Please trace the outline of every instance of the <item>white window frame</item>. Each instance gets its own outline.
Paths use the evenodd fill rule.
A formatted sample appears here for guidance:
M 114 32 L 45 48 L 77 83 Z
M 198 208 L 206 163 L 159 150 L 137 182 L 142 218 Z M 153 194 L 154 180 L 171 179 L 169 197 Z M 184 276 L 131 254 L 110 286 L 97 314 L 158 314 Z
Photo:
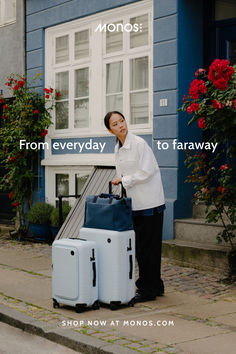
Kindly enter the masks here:
M 78 173 L 83 172 L 87 174 L 90 174 L 93 168 L 93 166 L 74 166 L 70 165 L 72 166 L 60 166 L 46 167 L 45 170 L 45 188 L 46 202 L 56 206 L 56 200 L 58 199 L 56 196 L 56 174 L 68 174 L 69 176 L 69 195 L 74 195 L 75 193 L 75 175 Z M 75 202 L 75 198 L 65 198 L 62 200 L 68 200 L 70 205 L 73 206 L 74 202 Z
M 46 29 L 45 38 L 45 87 L 55 87 L 55 72 L 65 71 L 69 70 L 69 103 L 69 129 L 55 129 L 55 124 L 49 128 L 49 137 L 57 138 L 76 137 L 104 136 L 109 135 L 103 124 L 103 118 L 106 113 L 106 105 L 105 101 L 106 95 L 106 68 L 105 63 L 122 59 L 127 75 L 124 75 L 123 88 L 123 111 L 129 125 L 130 108 L 128 102 L 127 94 L 130 95 L 129 84 L 129 59 L 137 57 L 149 56 L 149 124 L 136 124 L 128 128 L 135 133 L 142 134 L 152 134 L 153 106 L 153 42 L 152 37 L 153 13 L 151 0 L 144 0 L 139 2 L 110 10 L 94 15 Z M 123 50 L 119 52 L 105 54 L 106 43 L 105 38 L 106 33 L 94 32 L 99 24 L 112 23 L 122 20 L 124 24 L 130 21 L 128 19 L 148 13 L 149 19 L 149 44 L 146 46 L 129 49 L 129 33 L 123 32 Z M 74 115 L 72 111 L 74 108 L 74 83 L 72 71 L 84 67 L 89 67 L 89 128 L 74 128 Z M 74 33 L 89 29 L 89 57 L 78 60 L 74 60 Z M 55 64 L 55 44 L 56 38 L 69 34 L 69 61 L 66 63 Z M 96 55 L 91 55 L 92 51 L 96 51 Z M 55 123 L 55 111 L 53 117 Z M 99 119 L 90 117 L 97 117 L 99 114 Z
M 10 0 L 4 0 L 0 0 L 0 27 L 6 26 L 12 24 L 16 22 L 16 0 L 11 0 L 12 2 L 15 2 L 15 13 L 13 17 L 8 19 L 7 21 L 5 18 L 5 7 L 6 3 L 10 1 Z

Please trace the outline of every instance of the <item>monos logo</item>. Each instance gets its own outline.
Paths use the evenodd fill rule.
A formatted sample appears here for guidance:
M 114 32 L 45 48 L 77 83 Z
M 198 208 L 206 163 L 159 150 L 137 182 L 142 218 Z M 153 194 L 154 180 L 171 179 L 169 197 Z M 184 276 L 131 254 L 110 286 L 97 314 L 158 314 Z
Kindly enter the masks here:
M 107 24 L 103 24 L 105 25 L 100 24 L 96 27 L 95 32 L 99 31 L 100 32 L 122 32 L 142 32 L 142 24 L 134 23 L 135 24 L 128 23 L 124 25 L 123 23 L 111 23 Z

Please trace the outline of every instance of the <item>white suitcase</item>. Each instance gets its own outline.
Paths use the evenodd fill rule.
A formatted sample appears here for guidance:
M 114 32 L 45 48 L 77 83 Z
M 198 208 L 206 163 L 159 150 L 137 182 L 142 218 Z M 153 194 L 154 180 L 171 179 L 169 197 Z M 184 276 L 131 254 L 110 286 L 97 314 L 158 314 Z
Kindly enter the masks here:
M 127 303 L 132 306 L 134 305 L 135 279 L 135 235 L 133 230 L 119 232 L 110 230 L 87 228 L 82 227 L 78 236 L 83 239 L 95 241 L 97 246 L 98 256 L 98 272 L 99 276 L 98 291 L 98 300 L 109 305 L 111 309 L 115 310 L 119 304 L 123 304 Z
M 97 251 L 95 242 L 83 240 L 64 238 L 53 242 L 52 247 L 52 283 L 53 307 L 59 307 L 59 303 L 67 305 L 75 306 L 77 312 L 80 312 L 88 306 L 92 306 L 95 309 L 99 309 L 98 294 L 97 267 Z

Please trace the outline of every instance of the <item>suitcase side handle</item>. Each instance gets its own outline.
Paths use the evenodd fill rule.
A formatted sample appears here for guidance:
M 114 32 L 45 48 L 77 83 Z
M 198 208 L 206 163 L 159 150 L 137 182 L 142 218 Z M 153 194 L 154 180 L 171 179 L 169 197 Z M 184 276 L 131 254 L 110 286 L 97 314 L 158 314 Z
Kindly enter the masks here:
M 96 263 L 94 262 L 92 262 L 93 277 L 93 282 L 92 280 L 93 287 L 96 287 Z
M 129 279 L 132 279 L 133 271 L 133 256 L 131 255 L 129 255 L 129 262 L 130 266 L 129 275 Z

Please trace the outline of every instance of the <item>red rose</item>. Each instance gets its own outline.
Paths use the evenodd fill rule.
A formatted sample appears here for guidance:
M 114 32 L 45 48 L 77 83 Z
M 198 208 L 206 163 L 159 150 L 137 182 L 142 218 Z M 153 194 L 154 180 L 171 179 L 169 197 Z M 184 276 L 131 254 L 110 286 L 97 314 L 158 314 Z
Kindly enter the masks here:
M 218 192 L 221 193 L 225 193 L 227 190 L 228 189 L 222 186 L 219 186 L 217 189 Z
M 52 93 L 53 93 L 53 88 L 50 88 L 49 92 Z
M 220 185 L 217 189 L 218 192 L 221 193 L 222 193 L 223 187 L 221 186 Z
M 227 84 L 228 82 L 231 78 L 234 72 L 234 68 L 230 66 L 229 65 L 229 61 L 227 60 L 222 60 L 216 59 L 211 65 L 209 69 L 208 78 L 211 82 L 212 81 L 215 87 L 221 90 L 225 90 L 227 88 Z
M 187 112 L 190 114 L 198 110 L 199 108 L 199 104 L 197 103 L 192 103 L 191 105 L 187 107 Z
M 7 109 L 7 105 L 5 105 L 7 104 L 3 105 L 3 110 L 6 110 Z
M 48 99 L 50 98 L 50 95 L 46 94 L 48 95 L 45 95 L 45 98 Z
M 234 101 L 234 109 L 236 109 L 236 98 Z
M 16 160 L 16 157 L 12 156 L 13 157 L 9 157 L 8 161 L 11 161 L 9 162 L 14 161 Z
M 16 201 L 13 203 L 14 207 L 18 207 L 19 206 L 19 202 L 17 201 Z
M 41 133 L 41 136 L 44 137 L 48 134 L 48 130 L 44 129 Z
M 60 93 L 58 92 L 56 92 L 56 97 L 59 97 L 60 95 Z
M 50 93 L 50 90 L 46 88 L 44 88 L 43 91 L 45 91 L 47 94 Z
M 21 80 L 17 82 L 17 86 L 19 87 L 23 87 L 25 83 L 23 80 Z
M 226 164 L 222 165 L 221 164 L 220 168 L 223 172 L 225 170 L 228 169 L 228 165 Z
M 199 196 L 199 192 L 196 192 L 194 195 L 195 199 L 196 198 Z
M 194 79 L 190 85 L 189 94 L 193 99 L 198 99 L 199 97 L 198 81 L 196 78 L 195 81 Z
M 224 107 L 222 103 L 220 101 L 214 100 L 212 102 L 212 107 L 216 109 L 222 109 Z
M 13 193 L 11 191 L 9 194 L 9 199 L 11 199 L 13 195 Z
M 218 89 L 223 91 L 227 89 L 228 85 L 227 86 L 228 82 L 229 81 L 227 81 L 223 78 L 219 78 L 218 80 L 214 81 L 214 86 Z
M 18 86 L 16 84 L 13 88 L 13 90 L 17 91 L 18 90 Z
M 39 113 L 38 110 L 33 110 L 35 111 L 32 113 L 37 114 Z
M 183 103 L 186 99 L 186 95 L 184 95 L 183 99 L 182 97 L 182 101 Z M 56 92 L 56 94 L 57 94 L 57 93 Z
M 7 86 L 11 86 L 12 85 L 9 81 L 7 84 Z
M 197 77 L 201 74 L 205 74 L 206 72 L 206 70 L 201 68 L 200 68 L 195 72 L 195 76 Z
M 3 116 L 2 114 L 2 119 L 6 119 L 7 117 L 8 116 L 4 114 Z
M 205 118 L 203 117 L 198 120 L 198 124 L 199 128 L 204 129 L 206 128 Z

